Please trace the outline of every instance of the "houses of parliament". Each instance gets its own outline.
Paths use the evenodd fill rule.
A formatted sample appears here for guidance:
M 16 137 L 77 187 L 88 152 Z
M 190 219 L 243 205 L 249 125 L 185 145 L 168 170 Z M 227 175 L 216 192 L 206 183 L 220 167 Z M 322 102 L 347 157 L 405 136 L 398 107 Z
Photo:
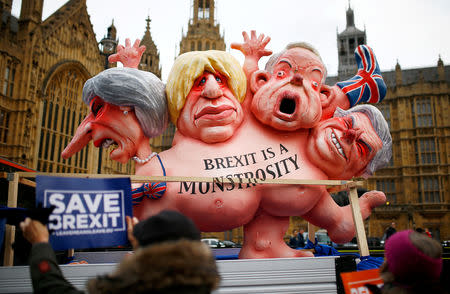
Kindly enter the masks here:
M 44 0 L 23 0 L 19 18 L 11 14 L 12 0 L 0 0 L 0 158 L 37 171 L 59 173 L 134 174 L 134 167 L 132 163 L 124 165 L 111 161 L 108 156 L 108 150 L 100 151 L 91 144 L 68 160 L 61 159 L 61 152 L 71 139 L 77 127 L 88 112 L 88 107 L 82 102 L 81 95 L 84 82 L 110 66 L 107 61 L 108 56 L 114 53 L 117 45 L 116 30 L 114 24 L 105 29 L 106 35 L 98 44 L 86 7 L 86 0 L 70 0 L 46 19 L 42 19 Z M 388 86 L 387 96 L 377 107 L 381 110 L 389 125 L 393 140 L 393 156 L 389 166 L 379 171 L 366 181 L 366 189 L 384 191 L 389 202 L 385 206 L 376 208 L 366 223 L 367 236 L 381 237 L 385 229 L 393 221 L 397 223 L 397 229 L 428 228 L 436 239 L 450 240 L 450 197 L 449 190 L 450 130 L 449 105 L 450 83 L 450 66 L 445 66 L 440 57 L 436 55 L 436 66 L 403 70 L 398 62 L 393 71 L 381 72 Z M 196 50 L 226 50 L 226 45 L 218 23 L 215 18 L 215 0 L 191 0 L 193 12 L 188 27 L 179 44 L 180 53 Z M 345 30 L 337 34 L 337 44 L 339 68 L 337 77 L 329 77 L 327 81 L 329 85 L 354 73 L 356 69 L 353 54 L 355 47 L 366 42 L 366 32 L 355 27 L 353 10 L 349 7 L 346 13 L 347 24 Z M 143 35 L 141 43 L 147 47 L 140 65 L 140 69 L 150 71 L 160 77 L 159 52 L 151 36 L 150 17 L 143 21 Z M 151 140 L 152 149 L 159 152 L 170 147 L 175 127 L 171 124 L 163 135 Z M 242 228 L 227 232 L 216 233 L 216 237 L 242 242 Z

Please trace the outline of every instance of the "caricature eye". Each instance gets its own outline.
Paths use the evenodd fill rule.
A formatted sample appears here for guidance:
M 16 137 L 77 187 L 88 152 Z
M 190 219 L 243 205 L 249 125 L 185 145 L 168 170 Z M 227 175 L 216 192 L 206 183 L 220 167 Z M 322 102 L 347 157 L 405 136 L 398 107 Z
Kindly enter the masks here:
M 313 88 L 317 90 L 318 86 L 318 83 L 316 81 L 312 81 L 312 84 Z
M 361 157 L 365 157 L 366 156 L 370 153 L 371 149 L 364 141 L 360 140 L 358 140 L 356 146 L 357 144 L 358 151 Z
M 353 127 L 353 122 L 351 118 L 350 117 L 346 117 L 345 119 L 344 117 L 344 122 L 346 127 L 349 129 Z
M 222 83 L 222 79 L 218 76 L 216 76 L 215 79 L 218 83 Z
M 206 82 L 206 77 L 202 77 L 199 83 L 199 85 L 204 85 Z
M 104 105 L 103 101 L 99 99 L 96 99 L 92 102 L 91 107 L 91 112 L 93 113 L 94 117 L 97 117 L 98 114 L 102 109 Z
M 285 72 L 284 71 L 280 71 L 277 73 L 277 77 L 281 77 L 280 78 L 285 76 Z

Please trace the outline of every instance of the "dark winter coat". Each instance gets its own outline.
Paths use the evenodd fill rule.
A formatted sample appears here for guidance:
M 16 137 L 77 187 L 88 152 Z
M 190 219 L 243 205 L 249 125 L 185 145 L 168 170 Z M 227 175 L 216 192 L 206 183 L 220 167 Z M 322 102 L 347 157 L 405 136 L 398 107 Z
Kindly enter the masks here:
M 135 253 L 125 258 L 113 273 L 95 278 L 88 281 L 87 287 L 89 294 L 106 293 L 144 293 L 173 294 L 210 293 L 218 287 L 220 279 L 215 260 L 209 247 L 199 241 L 180 240 L 175 242 L 166 242 L 138 249 Z M 75 294 L 83 293 L 71 285 L 63 276 L 59 268 L 53 251 L 48 243 L 41 243 L 33 246 L 32 250 L 30 270 L 35 293 L 64 293 Z

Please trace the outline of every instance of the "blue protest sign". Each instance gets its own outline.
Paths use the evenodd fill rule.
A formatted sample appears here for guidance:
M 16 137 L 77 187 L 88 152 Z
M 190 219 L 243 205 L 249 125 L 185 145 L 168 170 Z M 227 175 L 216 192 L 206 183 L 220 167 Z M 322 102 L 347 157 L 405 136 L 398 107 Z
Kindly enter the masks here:
M 45 207 L 56 206 L 49 218 L 49 230 L 53 230 L 50 236 L 50 242 L 55 250 L 108 247 L 127 244 L 126 222 L 125 215 L 132 216 L 131 191 L 131 183 L 129 178 L 90 179 L 61 177 L 36 176 L 36 204 Z

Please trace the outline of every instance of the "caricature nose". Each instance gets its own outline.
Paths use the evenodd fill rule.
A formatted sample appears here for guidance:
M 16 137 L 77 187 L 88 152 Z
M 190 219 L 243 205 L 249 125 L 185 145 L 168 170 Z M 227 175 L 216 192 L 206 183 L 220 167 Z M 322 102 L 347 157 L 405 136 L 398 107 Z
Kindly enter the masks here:
M 361 136 L 362 132 L 360 129 L 356 128 L 357 129 L 349 129 L 346 131 L 344 133 L 343 139 L 349 144 L 353 143 L 356 140 Z
M 224 94 L 223 93 L 218 83 L 215 79 L 215 77 L 211 75 L 212 76 L 208 76 L 208 77 L 203 90 L 202 92 L 202 96 L 208 98 L 217 98 L 222 96 Z
M 291 79 L 290 83 L 294 85 L 301 86 L 302 86 L 303 78 L 301 74 L 299 73 L 295 73 Z

